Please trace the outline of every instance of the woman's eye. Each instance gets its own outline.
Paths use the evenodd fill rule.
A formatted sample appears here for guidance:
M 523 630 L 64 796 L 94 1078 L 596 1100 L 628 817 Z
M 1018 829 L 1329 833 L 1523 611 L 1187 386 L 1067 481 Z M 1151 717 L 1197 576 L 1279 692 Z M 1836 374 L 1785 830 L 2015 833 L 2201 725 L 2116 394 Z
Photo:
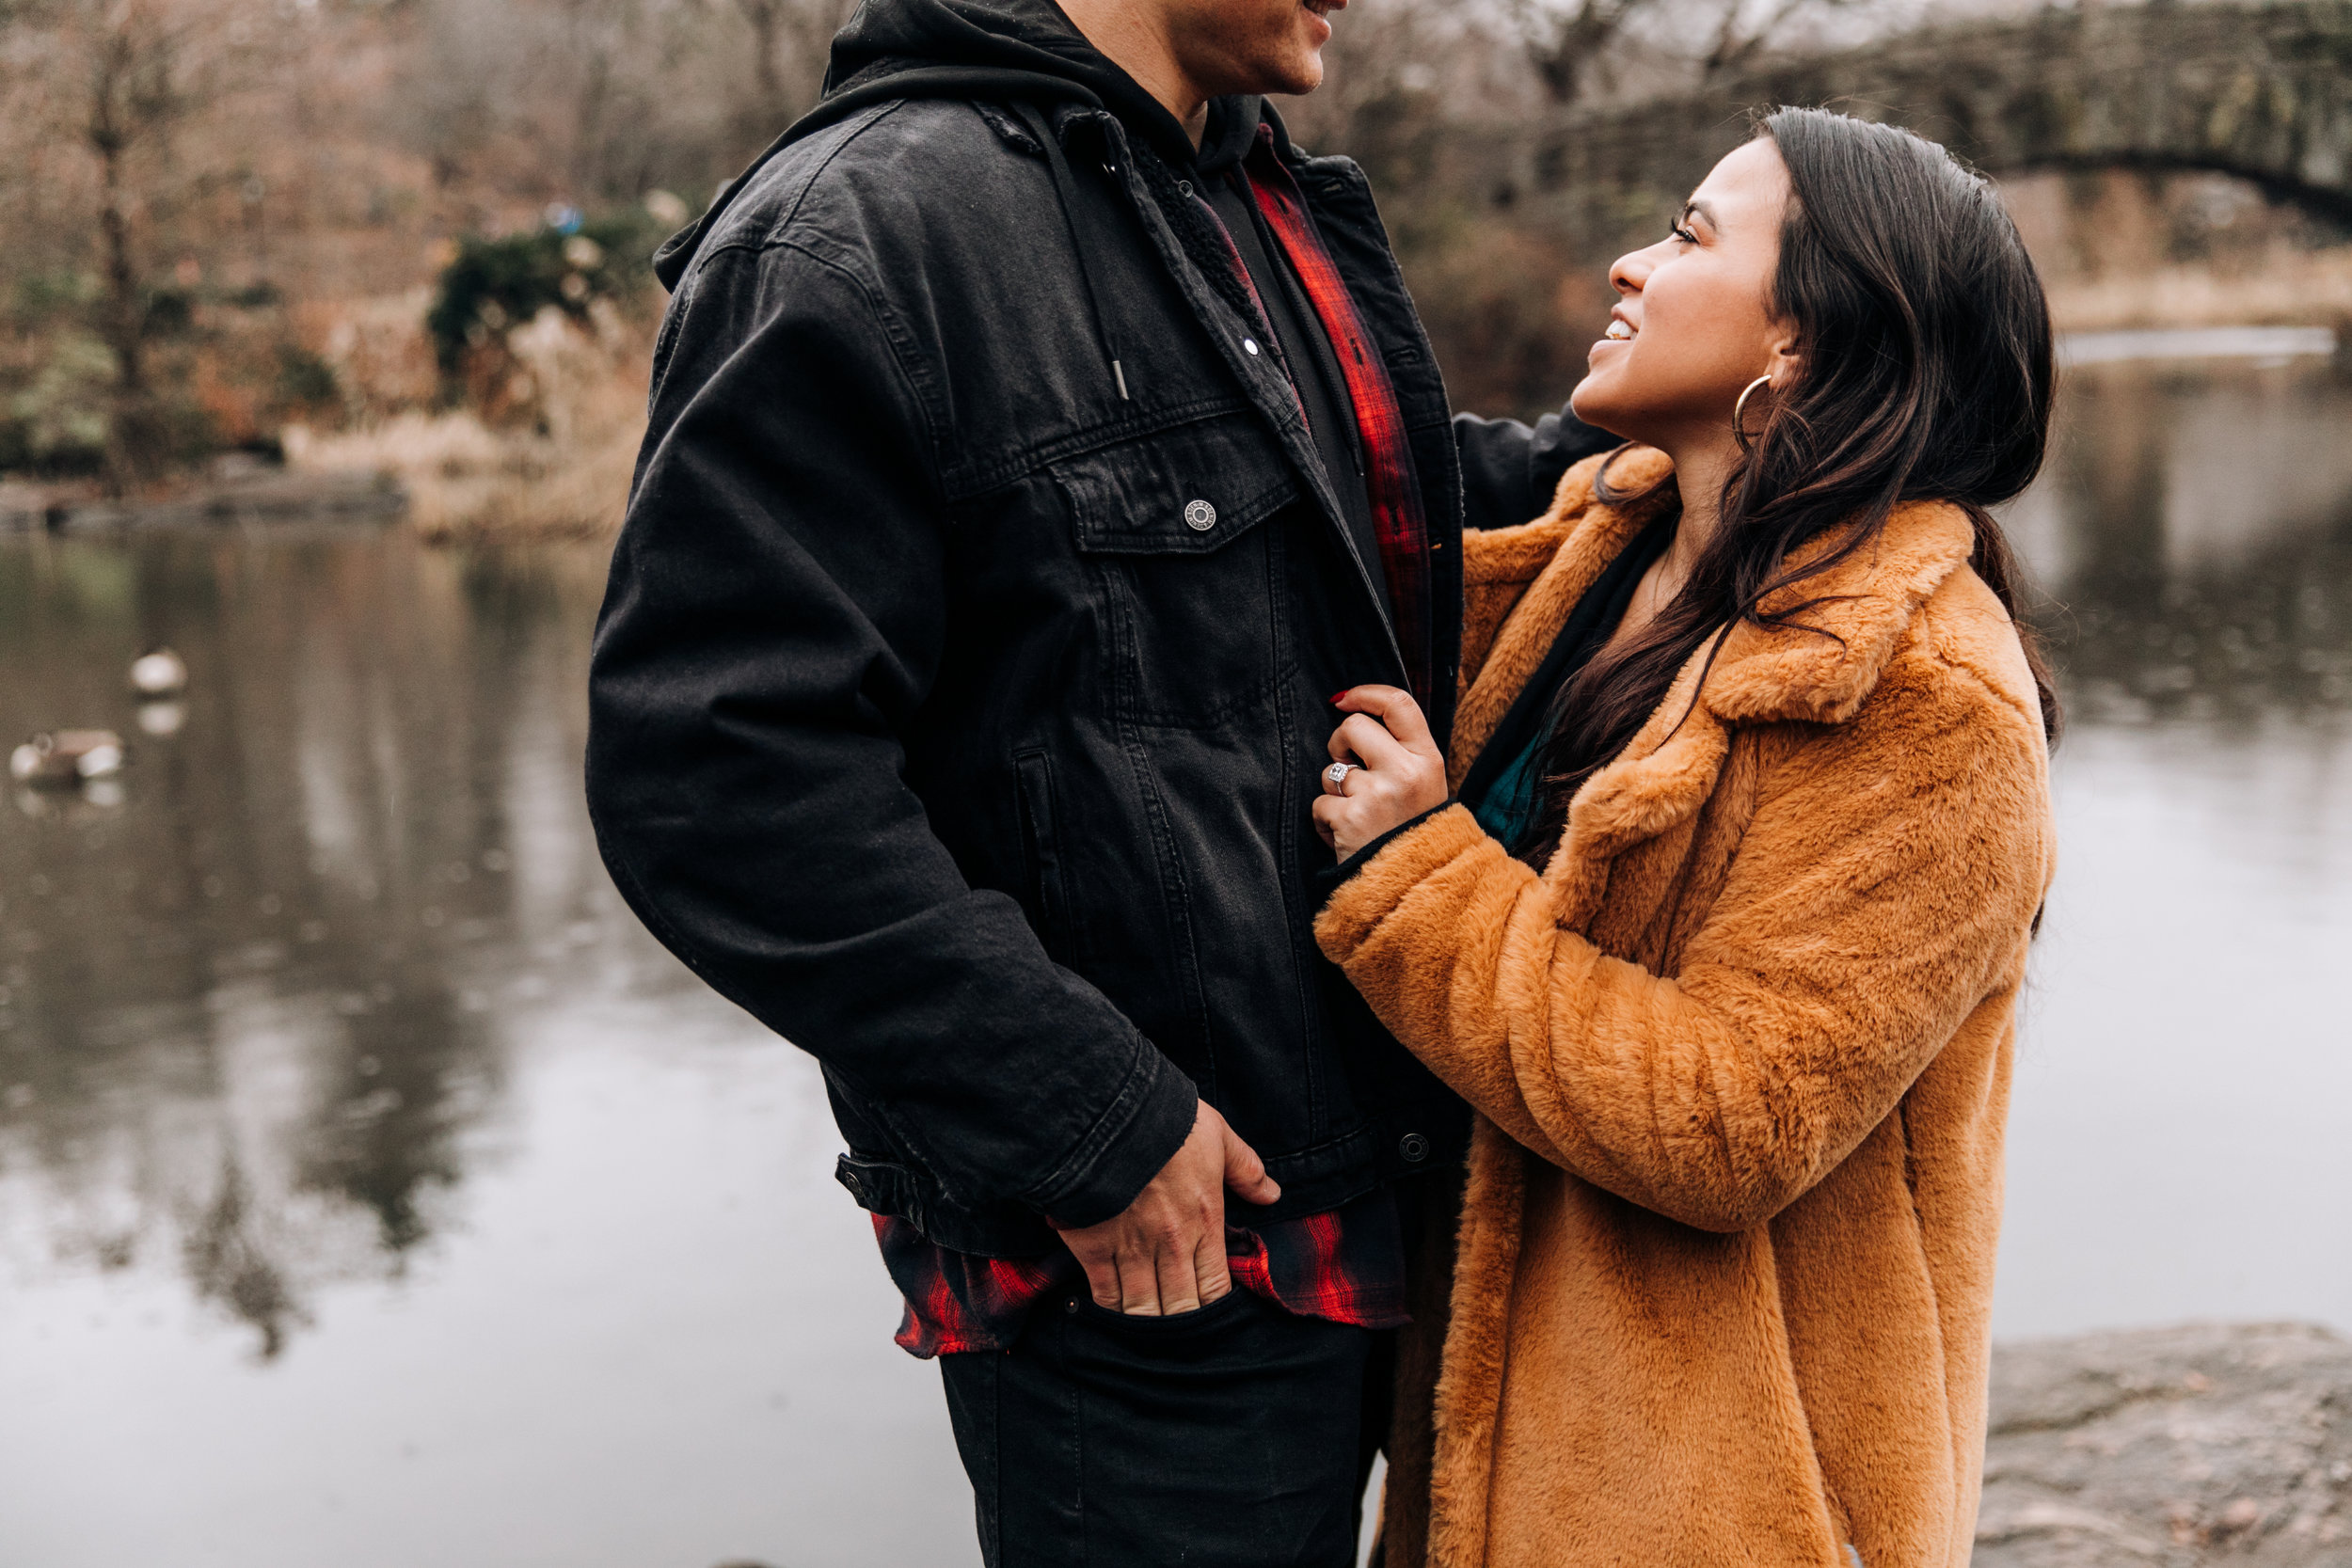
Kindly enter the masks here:
M 1675 239 L 1683 243 L 1694 245 L 1698 243 L 1698 238 L 1693 230 L 1679 223 L 1670 224 L 1670 232 Z

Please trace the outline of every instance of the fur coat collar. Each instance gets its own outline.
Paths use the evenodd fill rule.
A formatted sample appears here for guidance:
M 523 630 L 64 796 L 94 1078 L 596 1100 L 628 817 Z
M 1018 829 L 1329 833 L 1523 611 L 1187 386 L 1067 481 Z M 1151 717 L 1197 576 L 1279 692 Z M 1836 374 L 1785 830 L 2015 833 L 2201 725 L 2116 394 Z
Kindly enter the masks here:
M 1690 659 L 1652 716 L 1620 754 L 1588 780 L 1571 805 L 1568 829 L 1546 879 L 1590 898 L 1597 891 L 1611 857 L 1687 819 L 1710 795 L 1734 726 L 1793 720 L 1836 723 L 1858 711 L 1919 609 L 1968 561 L 1976 544 L 1973 524 L 1955 506 L 1923 501 L 1899 507 L 1873 546 L 1783 594 L 1779 602 L 1819 598 L 1803 618 L 1821 633 L 1743 623 L 1733 629 L 1708 668 L 1713 639 Z M 1482 662 L 1470 679 L 1472 631 L 1466 628 L 1465 680 L 1448 765 L 1449 784 L 1458 787 L 1583 594 L 1633 538 L 1671 502 L 1671 461 L 1654 448 L 1635 447 L 1573 467 L 1545 516 L 1524 526 L 1467 535 L 1466 561 L 1471 596 L 1491 616 L 1498 598 L 1521 586 L 1501 625 L 1477 626 Z M 1605 464 L 1613 493 L 1636 498 L 1623 505 L 1599 501 L 1594 491 Z M 1819 541 L 1797 553 L 1799 564 L 1830 546 Z

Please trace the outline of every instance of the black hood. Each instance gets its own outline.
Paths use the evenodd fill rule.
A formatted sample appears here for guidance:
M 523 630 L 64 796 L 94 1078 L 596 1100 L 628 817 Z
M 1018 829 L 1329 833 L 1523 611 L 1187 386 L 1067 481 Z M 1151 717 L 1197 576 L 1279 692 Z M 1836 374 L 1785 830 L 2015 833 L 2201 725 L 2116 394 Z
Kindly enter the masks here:
M 1088 42 L 1052 0 L 866 0 L 833 42 L 822 99 L 723 190 L 700 220 L 668 240 L 655 258 L 655 270 L 666 288 L 674 289 L 705 236 L 757 170 L 788 145 L 870 104 L 898 99 L 944 97 L 1078 104 L 1109 111 L 1165 160 L 1178 167 L 1228 166 L 1241 155 L 1261 121 L 1262 102 L 1253 96 L 1213 101 L 1202 148 L 1197 151 L 1181 123 L 1124 71 Z

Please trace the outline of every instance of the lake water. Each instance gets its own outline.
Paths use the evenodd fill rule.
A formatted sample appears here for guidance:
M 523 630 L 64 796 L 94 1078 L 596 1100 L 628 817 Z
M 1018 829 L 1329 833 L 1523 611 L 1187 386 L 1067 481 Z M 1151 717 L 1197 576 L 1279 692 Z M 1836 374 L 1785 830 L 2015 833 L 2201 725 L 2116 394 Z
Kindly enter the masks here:
M 275 531 L 0 540 L 0 742 L 67 724 L 112 725 L 136 743 L 119 787 L 0 805 L 0 1564 L 55 1568 L 160 1562 L 178 1568 L 928 1568 L 977 1561 L 934 1372 L 890 1345 L 898 1311 L 864 1220 L 829 1179 L 835 1142 L 810 1064 L 697 985 L 638 929 L 599 870 L 579 794 L 585 645 L 603 565 L 593 547 L 430 551 L 399 533 Z M 2073 375 L 2062 454 L 2011 525 L 2044 582 L 2074 722 L 2056 768 L 2064 851 L 2020 1050 L 1997 1324 L 2010 1335 L 2207 1316 L 2352 1321 L 2352 1041 L 2338 996 L 2352 925 L 2352 390 L 2310 365 L 2082 368 Z M 156 641 L 178 647 L 195 673 L 183 705 L 140 713 L 123 689 L 130 658 Z

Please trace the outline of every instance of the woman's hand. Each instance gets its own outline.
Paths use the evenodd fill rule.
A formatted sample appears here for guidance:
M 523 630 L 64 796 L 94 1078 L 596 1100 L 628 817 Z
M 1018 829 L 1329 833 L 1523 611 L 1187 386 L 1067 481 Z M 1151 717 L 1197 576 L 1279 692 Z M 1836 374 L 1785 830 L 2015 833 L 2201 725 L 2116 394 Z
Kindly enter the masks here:
M 1415 699 L 1402 689 L 1380 684 L 1351 689 L 1333 699 L 1333 706 L 1349 715 L 1333 734 L 1327 746 L 1335 766 L 1322 774 L 1323 798 L 1313 802 L 1312 813 L 1318 833 L 1343 860 L 1391 830 L 1444 803 L 1448 796 L 1444 762 Z

